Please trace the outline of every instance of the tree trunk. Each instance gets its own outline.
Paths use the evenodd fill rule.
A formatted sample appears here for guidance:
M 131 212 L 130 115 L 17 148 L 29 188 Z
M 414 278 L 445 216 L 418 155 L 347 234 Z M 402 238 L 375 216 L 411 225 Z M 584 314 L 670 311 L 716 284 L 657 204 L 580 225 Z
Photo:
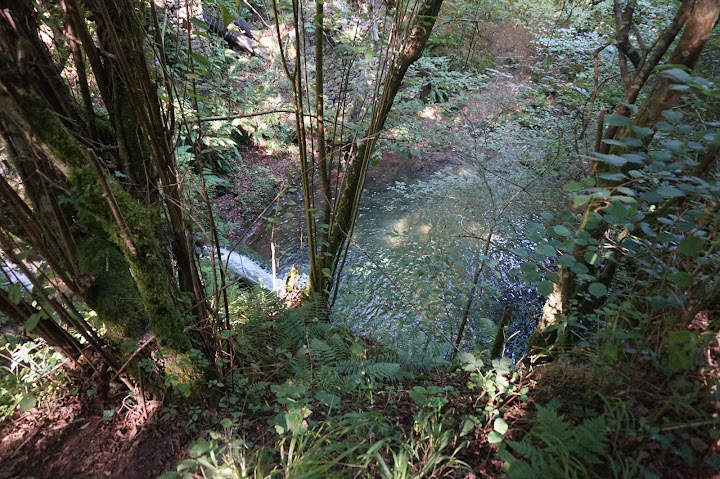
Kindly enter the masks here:
M 103 55 L 88 32 L 85 16 L 74 0 L 64 2 L 66 16 L 81 39 L 110 118 L 110 126 L 86 121 L 85 115 L 95 115 L 77 106 L 43 42 L 39 40 L 36 13 L 32 3 L 20 0 L 0 13 L 0 111 L 3 125 L 2 132 L 7 144 L 17 146 L 18 171 L 24 171 L 29 157 L 58 179 L 43 191 L 37 177 L 50 175 L 21 175 L 31 190 L 40 186 L 30 208 L 0 184 L 2 207 L 23 213 L 12 227 L 20 226 L 24 234 L 76 294 L 80 294 L 112 326 L 112 319 L 123 319 L 117 325 L 119 334 L 137 337 L 142 333 L 146 317 L 159 343 L 171 351 L 167 369 L 181 379 L 198 375 L 187 356 L 194 344 L 187 330 L 187 311 L 194 308 L 201 320 L 206 318 L 203 287 L 194 260 L 194 251 L 185 219 L 174 157 L 168 141 L 171 135 L 158 103 L 156 88 L 150 77 L 143 48 L 145 38 L 133 2 L 88 2 L 93 8 Z M 158 198 L 164 198 L 174 242 L 177 283 L 165 248 L 160 241 L 164 222 L 162 208 L 158 206 Z M 133 175 L 133 181 L 105 178 L 113 163 Z M 72 215 L 55 210 L 59 193 L 68 196 L 73 207 Z M 37 229 L 43 217 L 53 217 L 61 227 L 53 228 L 54 236 Z M 93 275 L 94 281 L 86 291 L 77 285 L 77 275 Z M 90 141 L 94 132 L 108 145 Z M 56 238 L 49 248 L 45 246 L 45 237 Z M 161 178 L 161 195 L 153 177 Z M 196 345 L 202 345 L 202 337 L 198 335 Z
M 328 238 L 327 255 L 321 255 L 311 267 L 319 271 L 330 268 L 331 274 L 323 276 L 325 281 L 312 287 L 316 293 L 329 294 L 334 285 L 333 280 L 337 282 L 341 271 L 340 260 L 342 250 L 347 247 L 348 240 L 352 233 L 357 216 L 359 204 L 372 154 L 405 74 L 412 63 L 419 59 L 428 40 L 443 0 L 426 0 L 419 8 L 412 23 L 412 27 L 403 41 L 398 55 L 394 59 L 389 71 L 383 82 L 382 96 L 373 110 L 369 126 L 355 156 L 352 161 L 345 175 L 345 183 L 338 199 L 330 226 Z

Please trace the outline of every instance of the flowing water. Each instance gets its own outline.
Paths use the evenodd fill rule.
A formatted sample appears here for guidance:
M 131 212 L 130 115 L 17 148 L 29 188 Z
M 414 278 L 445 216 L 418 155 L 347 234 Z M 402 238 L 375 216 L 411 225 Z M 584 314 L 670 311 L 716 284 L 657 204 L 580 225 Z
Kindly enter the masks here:
M 354 236 L 349 249 L 332 314 L 333 321 L 360 334 L 370 335 L 393 347 L 412 353 L 441 354 L 451 349 L 471 293 L 474 293 L 462 346 L 466 350 L 486 346 L 493 340 L 497 322 L 506 306 L 515 308 L 510 332 L 516 334 L 512 355 L 517 355 L 533 328 L 540 304 L 536 291 L 519 281 L 519 262 L 509 250 L 517 244 L 514 231 L 521 228 L 532 214 L 533 201 L 519 201 L 495 223 L 496 216 L 513 191 L 481 176 L 477 167 L 470 164 L 456 163 L 450 167 L 436 169 L 402 181 L 385 181 L 369 185 L 363 197 Z M 276 215 L 283 220 L 275 224 L 273 234 L 269 229 L 254 238 L 250 245 L 266 257 L 270 256 L 270 237 L 274 237 L 275 251 L 280 271 L 287 271 L 292 265 L 307 266 L 307 257 L 301 224 L 302 205 L 285 205 Z M 473 277 L 482 263 L 483 269 L 476 291 L 472 291 Z M 488 234 L 493 244 L 486 256 L 482 253 Z

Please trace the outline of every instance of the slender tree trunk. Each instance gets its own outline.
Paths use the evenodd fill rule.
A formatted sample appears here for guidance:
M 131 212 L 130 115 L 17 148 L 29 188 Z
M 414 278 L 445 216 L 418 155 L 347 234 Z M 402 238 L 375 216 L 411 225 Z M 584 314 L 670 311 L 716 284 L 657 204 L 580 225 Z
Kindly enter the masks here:
M 310 266 L 321 271 L 326 268 L 330 270 L 330 274 L 325 275 L 324 284 L 315 286 L 315 293 L 330 292 L 333 287 L 333 279 L 337 282 L 340 272 L 339 262 L 343 248 L 347 247 L 347 242 L 352 233 L 357 216 L 359 204 L 368 169 L 376 143 L 384 125 L 407 69 L 420 57 L 428 40 L 443 0 L 426 0 L 419 8 L 407 35 L 400 46 L 400 52 L 395 58 L 383 83 L 382 96 L 373 111 L 369 126 L 355 156 L 345 175 L 345 183 L 338 199 L 330 226 L 327 250 L 328 254 L 319 257 L 315 265 Z

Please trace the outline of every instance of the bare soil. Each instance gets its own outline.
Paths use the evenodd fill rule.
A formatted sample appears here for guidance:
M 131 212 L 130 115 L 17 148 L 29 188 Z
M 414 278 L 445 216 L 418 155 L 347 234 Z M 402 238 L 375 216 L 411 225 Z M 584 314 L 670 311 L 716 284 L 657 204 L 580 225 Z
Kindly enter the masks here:
M 140 404 L 125 392 L 99 391 L 95 394 L 79 388 L 75 396 L 69 393 L 58 398 L 41 400 L 37 408 L 24 413 L 19 410 L 0 425 L 0 479 L 32 477 L 37 479 L 74 478 L 154 478 L 168 470 L 175 470 L 176 463 L 186 455 L 186 446 L 203 429 L 180 413 L 167 421 L 162 419 L 162 407 L 159 401 L 150 401 Z M 111 418 L 104 419 L 105 411 L 115 411 Z

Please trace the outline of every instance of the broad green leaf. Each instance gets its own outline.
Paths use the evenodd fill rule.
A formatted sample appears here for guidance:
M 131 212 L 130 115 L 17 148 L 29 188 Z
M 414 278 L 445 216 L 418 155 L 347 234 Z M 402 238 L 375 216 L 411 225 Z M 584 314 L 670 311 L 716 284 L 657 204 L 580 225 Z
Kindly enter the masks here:
M 580 182 L 571 182 L 563 186 L 563 190 L 567 192 L 572 192 L 579 191 L 585 188 L 584 184 Z
M 103 420 L 106 421 L 110 420 L 115 414 L 115 410 L 113 409 L 103 410 Z
M 619 201 L 616 199 L 614 199 L 609 207 L 603 209 L 604 213 L 611 215 L 620 220 L 624 220 L 627 216 L 629 207 L 625 206 Z
M 190 19 L 190 23 L 199 29 L 203 30 L 207 30 L 209 29 L 209 25 L 204 21 L 199 18 L 194 17 Z
M 539 272 L 535 271 L 526 271 L 521 275 L 521 279 L 524 281 L 532 283 L 537 282 L 542 280 L 542 276 Z
M 621 186 L 616 189 L 616 192 L 620 193 L 627 196 L 633 197 L 636 195 L 636 191 L 630 188 Z
M 573 232 L 566 226 L 564 225 L 557 225 L 553 227 L 552 227 L 554 234 L 559 236 L 568 237 L 573 236 Z
M 545 280 L 538 283 L 538 290 L 541 295 L 545 296 L 549 296 L 553 291 L 554 287 L 552 282 L 550 281 Z
M 211 449 L 210 443 L 204 438 L 200 438 L 192 443 L 189 448 L 189 452 L 192 457 L 199 457 L 203 455 Z
M 607 290 L 606 286 L 601 283 L 592 283 L 591 285 L 590 283 L 588 290 L 590 294 L 598 298 L 600 298 L 606 295 L 607 291 Z
M 36 327 L 42 316 L 41 313 L 33 313 L 35 314 L 30 315 L 26 321 L 25 324 L 25 330 L 29 332 L 33 331 L 35 327 Z
M 656 237 L 657 235 L 652 229 L 648 223 L 642 222 L 640 224 L 640 228 L 642 232 L 646 235 L 650 237 Z
M 671 371 L 686 370 L 690 370 L 695 367 L 697 352 L 696 353 L 697 337 L 693 332 L 686 330 L 679 330 L 670 332 L 668 340 L 668 369 Z
M 554 257 L 556 253 L 556 251 L 555 247 L 554 247 L 548 243 L 542 243 L 537 246 L 536 251 L 537 254 L 544 257 Z
M 649 152 L 650 157 L 651 157 L 656 160 L 663 161 L 668 161 L 672 159 L 672 155 L 669 151 L 665 150 L 654 150 Z
M 210 60 L 205 56 L 201 54 L 197 53 L 191 53 L 191 55 L 192 59 L 201 65 L 207 67 L 205 68 L 210 68 L 212 64 Z
M 631 122 L 630 118 L 624 116 L 618 115 L 610 115 L 605 117 L 605 124 L 613 126 L 622 127 L 630 126 Z
M 621 158 L 625 159 L 627 162 L 635 164 L 643 164 L 646 158 L 647 157 L 643 154 L 633 153 L 625 153 L 621 155 Z M 630 145 L 633 146 L 642 146 L 640 145 Z
M 584 274 L 588 272 L 589 270 L 587 266 L 583 263 L 581 262 L 577 262 L 569 268 L 576 274 Z
M 508 430 L 508 425 L 504 419 L 499 417 L 495 419 L 494 424 L 494 431 L 498 432 L 499 434 L 504 435 Z
M 570 267 L 576 263 L 578 261 L 571 255 L 567 254 L 559 257 L 558 262 L 561 266 L 566 267 Z
M 637 126 L 632 126 L 632 129 L 640 138 L 650 136 L 654 134 L 654 130 L 650 128 L 641 127 Z
M 425 406 L 427 403 L 427 397 L 424 391 L 420 387 L 416 386 L 416 387 L 409 391 L 408 393 L 410 397 L 417 405 L 421 406 Z
M 669 110 L 665 110 L 661 113 L 663 117 L 665 117 L 668 121 L 672 122 L 677 123 L 681 121 L 683 116 L 683 113 L 679 111 Z
M 681 240 L 679 244 L 679 250 L 682 255 L 692 258 L 699 256 L 702 251 L 703 247 L 703 243 L 702 239 L 696 236 L 687 236 Z
M 13 305 L 17 305 L 21 302 L 22 298 L 22 294 L 20 284 L 16 283 L 11 284 L 8 292 L 9 300 Z
M 622 173 L 618 172 L 614 173 L 608 173 L 602 173 L 598 175 L 599 178 L 610 181 L 620 181 L 626 178 L 626 175 Z
M 606 154 L 594 153 L 593 155 L 593 159 L 600 162 L 609 164 L 616 167 L 622 167 L 629 161 L 617 155 L 610 154 Z
M 627 137 L 622 139 L 623 144 L 630 147 L 639 147 L 643 146 L 643 143 L 641 139 L 631 137 Z
M 679 83 L 687 83 L 691 79 L 691 75 L 686 71 L 682 69 L 678 68 L 672 68 L 662 72 L 661 75 L 669 78 Z
M 596 251 L 586 251 L 584 254 L 584 260 L 588 263 L 586 264 L 594 265 L 598 262 L 599 258 L 599 256 Z
M 229 11 L 226 6 L 221 4 L 220 9 L 222 20 L 223 25 L 226 29 L 233 21 L 234 17 Z
M 573 208 L 577 208 L 584 205 L 588 203 L 591 197 L 590 195 L 578 195 L 573 198 Z
M 32 409 L 36 406 L 37 401 L 34 393 L 26 393 L 21 399 L 19 404 L 22 411 L 26 412 Z
M 664 198 L 673 198 L 685 196 L 684 192 L 677 188 L 669 185 L 662 185 L 657 188 L 655 192 L 660 195 Z
M 323 391 L 316 391 L 315 398 L 323 404 L 329 407 L 334 408 L 340 403 L 340 397 Z
M 682 271 L 675 273 L 672 277 L 673 282 L 677 285 L 681 287 L 686 287 L 691 285 L 693 281 L 692 277 L 689 273 Z
M 625 142 L 620 140 L 610 139 L 603 139 L 602 142 L 603 143 L 611 145 L 616 146 L 624 147 L 627 146 Z
M 498 444 L 502 442 L 504 438 L 504 436 L 495 431 L 491 431 L 488 435 L 488 442 L 492 444 Z

